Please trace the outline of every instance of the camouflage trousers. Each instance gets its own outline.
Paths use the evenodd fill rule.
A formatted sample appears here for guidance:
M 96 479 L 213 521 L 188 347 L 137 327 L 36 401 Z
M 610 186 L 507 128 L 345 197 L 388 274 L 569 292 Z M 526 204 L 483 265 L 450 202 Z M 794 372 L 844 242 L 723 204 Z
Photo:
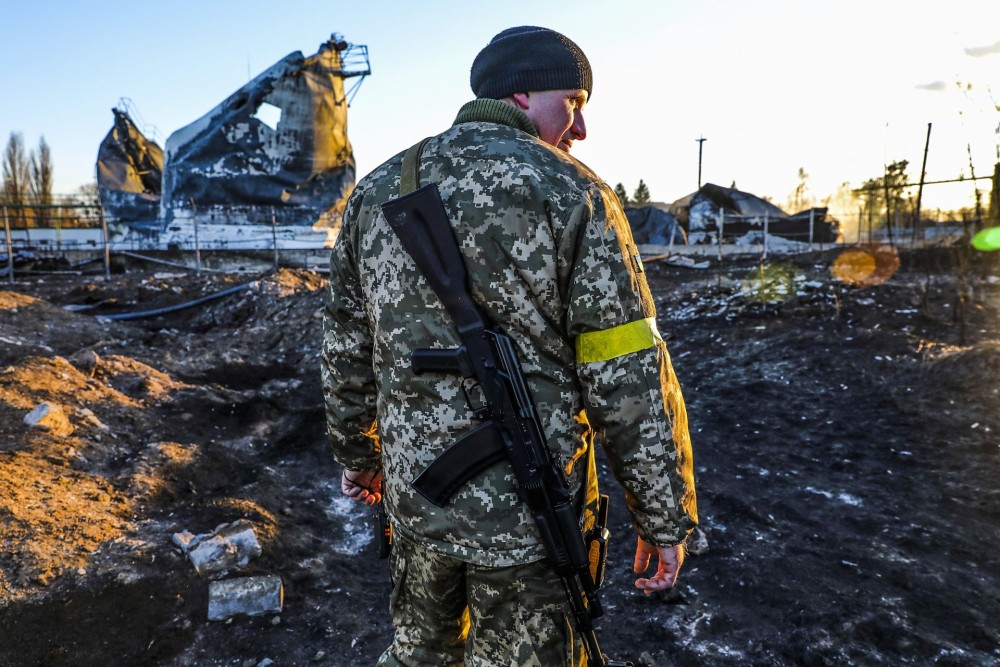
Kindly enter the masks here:
M 563 588 L 559 579 L 545 562 L 509 567 L 491 568 L 474 565 L 431 551 L 396 533 L 389 566 L 394 584 L 390 605 L 395 634 L 393 642 L 377 662 L 380 667 L 448 667 L 466 665 L 474 667 L 581 667 L 587 663 L 581 643 L 574 639 Z

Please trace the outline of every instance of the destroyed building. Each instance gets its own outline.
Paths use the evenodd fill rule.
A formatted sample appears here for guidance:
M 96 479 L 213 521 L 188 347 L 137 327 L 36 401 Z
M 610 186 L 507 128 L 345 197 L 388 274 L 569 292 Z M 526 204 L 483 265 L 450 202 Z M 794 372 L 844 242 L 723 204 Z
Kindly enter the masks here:
M 764 234 L 807 243 L 832 243 L 837 241 L 840 233 L 838 221 L 828 215 L 828 208 L 820 207 L 808 209 L 791 215 L 766 200 L 733 187 L 727 188 L 706 182 L 696 191 L 674 202 L 670 207 L 670 212 L 687 232 L 689 243 L 717 243 L 721 219 L 723 221 L 722 242 L 758 241 Z
M 158 183 L 153 170 L 143 171 L 141 209 L 136 209 L 137 180 L 104 178 L 101 203 L 110 222 L 124 222 L 132 236 L 141 231 L 147 238 L 152 227 L 156 245 L 163 247 L 209 247 L 238 249 L 269 247 L 315 247 L 329 244 L 338 229 L 343 208 L 355 182 L 355 162 L 347 131 L 348 97 L 370 71 L 366 46 L 349 44 L 335 34 L 308 58 L 296 50 L 247 83 L 202 117 L 168 136 L 161 160 L 163 174 Z M 117 152 L 126 154 L 125 163 L 136 158 L 128 152 L 143 144 L 133 124 L 129 132 L 130 143 Z M 111 174 L 136 171 L 109 160 L 104 170 Z M 154 199 L 158 202 L 153 220 L 138 220 Z M 350 92 L 345 87 L 345 79 L 361 76 Z M 116 129 L 128 119 L 116 113 Z

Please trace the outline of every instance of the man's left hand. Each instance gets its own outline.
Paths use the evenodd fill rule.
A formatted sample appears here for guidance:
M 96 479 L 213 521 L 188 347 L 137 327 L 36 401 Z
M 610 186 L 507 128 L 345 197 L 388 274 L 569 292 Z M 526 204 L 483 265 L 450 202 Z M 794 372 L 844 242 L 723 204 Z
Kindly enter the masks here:
M 650 544 L 639 537 L 637 545 L 633 571 L 637 574 L 643 574 L 648 568 L 652 557 L 658 557 L 658 564 L 656 573 L 650 578 L 640 578 L 635 581 L 635 586 L 646 595 L 656 592 L 668 590 L 675 585 L 684 559 L 684 546 L 680 544 L 669 547 L 658 547 Z

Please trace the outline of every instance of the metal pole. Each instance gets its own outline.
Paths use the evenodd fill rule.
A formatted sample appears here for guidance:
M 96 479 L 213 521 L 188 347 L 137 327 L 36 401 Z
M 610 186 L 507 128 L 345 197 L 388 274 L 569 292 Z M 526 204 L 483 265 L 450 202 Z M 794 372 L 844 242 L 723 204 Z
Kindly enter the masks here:
M 810 209 L 809 232 L 809 250 L 812 251 L 813 250 L 814 236 L 814 225 L 815 209 Z
M 57 244 L 57 248 L 58 252 L 62 253 L 62 220 L 63 212 L 61 208 L 55 210 L 55 218 L 53 222 L 55 229 Z
M 720 208 L 718 219 L 718 254 L 719 258 L 720 266 L 721 267 L 723 257 L 722 244 L 724 224 L 724 213 Z
M 196 276 L 201 276 L 201 263 L 200 252 L 199 233 L 197 208 L 194 199 L 191 197 L 193 228 L 194 232 L 195 262 Z
M 893 235 L 891 211 L 891 195 L 889 185 L 889 174 L 887 166 L 885 166 L 883 182 L 886 211 L 886 226 L 888 234 L 889 245 L 894 247 L 895 245 Z
M 109 232 L 107 222 L 102 207 L 98 207 L 98 213 L 101 221 L 103 242 L 104 256 L 105 280 L 109 282 L 111 278 L 110 271 L 110 260 L 109 237 Z
M 695 140 L 699 143 L 698 164 L 698 188 L 700 189 L 701 185 L 702 171 L 702 162 L 703 144 L 707 139 L 702 136 Z
M 6 205 L 3 208 L 3 217 L 5 230 L 7 254 L 9 283 L 13 286 L 14 280 L 14 271 L 12 245 L 9 223 Z
M 271 212 L 272 242 L 274 257 L 274 270 L 278 272 L 279 266 L 279 256 L 276 235 L 276 227 L 275 210 L 272 205 Z
M 718 215 L 718 263 L 719 263 L 716 286 L 721 289 L 724 269 L 723 264 L 723 252 L 722 243 L 724 224 L 724 211 L 720 208 Z
M 927 123 L 927 133 L 925 141 L 925 147 L 923 157 L 921 173 L 916 202 L 916 207 L 914 223 L 914 238 L 921 225 L 921 213 L 922 191 L 924 184 L 926 171 L 926 167 L 932 123 Z

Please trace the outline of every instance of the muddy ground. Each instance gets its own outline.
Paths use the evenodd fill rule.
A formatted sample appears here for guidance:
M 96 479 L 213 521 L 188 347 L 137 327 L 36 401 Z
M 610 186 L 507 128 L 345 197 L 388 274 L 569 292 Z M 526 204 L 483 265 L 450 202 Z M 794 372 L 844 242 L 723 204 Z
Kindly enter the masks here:
M 0 665 L 98 666 L 119 665 L 371 665 L 389 640 L 387 571 L 371 543 L 368 512 L 339 499 L 338 470 L 324 440 L 318 366 L 324 274 L 290 269 L 256 274 L 194 274 L 135 262 L 106 280 L 100 275 L 21 274 L 12 286 L 0 282 Z M 1000 416 L 997 411 L 1000 370 L 1000 267 L 994 254 L 959 271 L 958 252 L 947 250 L 901 255 L 898 270 L 881 285 L 847 285 L 830 275 L 839 250 L 758 262 L 757 257 L 694 269 L 648 260 L 647 271 L 691 416 L 703 536 L 674 593 L 646 599 L 631 588 L 631 533 L 619 488 L 610 483 L 614 540 L 600 637 L 608 654 L 644 665 L 1000 665 Z M 247 564 L 216 575 L 200 575 L 172 538 L 182 531 L 199 534 L 240 519 L 250 521 L 263 552 Z M 208 621 L 209 580 L 278 575 L 285 589 L 282 612 Z M 185 303 L 224 290 L 228 294 L 186 309 L 131 319 L 100 318 Z M 51 430 L 27 426 L 24 417 L 44 401 L 55 407 L 45 421 Z

